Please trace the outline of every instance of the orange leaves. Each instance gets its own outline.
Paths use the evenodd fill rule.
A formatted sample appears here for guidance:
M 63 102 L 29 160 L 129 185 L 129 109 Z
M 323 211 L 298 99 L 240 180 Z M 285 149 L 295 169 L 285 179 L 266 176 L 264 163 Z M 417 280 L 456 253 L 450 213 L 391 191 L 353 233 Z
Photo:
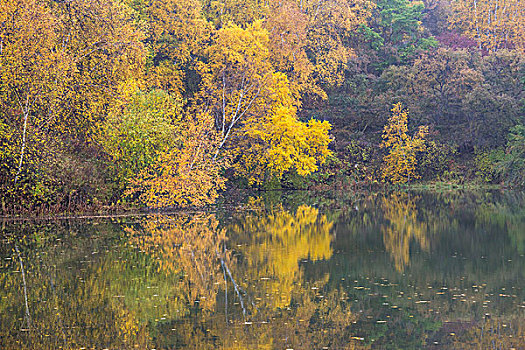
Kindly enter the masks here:
M 383 170 L 383 179 L 395 183 L 404 183 L 418 177 L 416 170 L 417 161 L 416 156 L 416 152 L 424 150 L 425 144 L 425 137 L 428 133 L 428 126 L 422 126 L 413 137 L 408 135 L 408 111 L 404 110 L 401 103 L 396 103 L 392 109 L 392 116 L 390 117 L 387 125 L 385 125 L 382 137 L 383 141 L 381 147 L 386 148 L 389 152 L 383 159 L 385 164 Z

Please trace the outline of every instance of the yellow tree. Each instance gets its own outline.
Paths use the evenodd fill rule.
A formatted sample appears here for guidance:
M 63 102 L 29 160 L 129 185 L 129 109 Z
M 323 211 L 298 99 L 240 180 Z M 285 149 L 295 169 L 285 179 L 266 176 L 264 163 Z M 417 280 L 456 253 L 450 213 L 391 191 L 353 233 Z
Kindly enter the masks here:
M 417 151 L 423 151 L 425 147 L 425 137 L 428 133 L 428 126 L 421 126 L 415 135 L 411 137 L 408 134 L 408 111 L 402 107 L 402 103 L 396 103 L 392 109 L 392 115 L 385 126 L 383 131 L 381 147 L 387 149 L 388 154 L 383 159 L 384 162 L 383 175 L 384 180 L 394 183 L 405 183 L 410 181 L 411 179 L 418 178 L 416 171 L 417 162 L 416 155 Z
M 240 162 L 235 168 L 243 175 L 253 175 L 252 182 L 267 170 L 278 176 L 294 167 L 302 176 L 317 169 L 317 162 L 322 161 L 329 153 L 327 146 L 330 141 L 328 134 L 330 126 L 327 122 L 311 121 L 307 124 L 299 122 L 295 114 L 300 103 L 297 85 L 289 81 L 285 74 L 276 72 L 270 59 L 269 34 L 259 20 L 244 29 L 232 23 L 218 31 L 215 41 L 207 50 L 208 63 L 199 65 L 203 79 L 201 99 L 215 118 L 215 124 L 220 140 L 214 156 L 215 160 L 239 154 Z
M 56 50 L 57 33 L 56 32 L 57 20 L 45 5 L 34 0 L 11 1 L 4 0 L 0 2 L 0 54 L 0 87 L 2 95 L 1 102 L 4 118 L 21 131 L 16 133 L 20 136 L 20 142 L 15 142 L 21 146 L 14 176 L 15 186 L 21 171 L 26 150 L 28 124 L 31 124 L 30 115 L 35 114 L 39 103 L 43 103 L 54 95 L 60 87 L 55 83 L 62 67 L 62 52 Z
M 68 161 L 68 149 L 74 144 L 76 152 L 83 147 L 92 147 L 91 137 L 96 126 L 117 96 L 119 83 L 130 78 L 140 79 L 144 53 L 140 33 L 132 19 L 132 11 L 120 1 L 76 0 L 65 2 L 46 2 L 31 0 L 6 1 L 0 0 L 0 108 L 6 123 L 16 136 L 10 138 L 18 148 L 16 166 L 12 160 L 7 162 L 11 168 L 8 172 L 17 190 L 18 197 L 41 198 L 45 193 L 61 186 L 64 193 L 70 179 L 56 179 L 74 168 Z
M 327 88 L 341 84 L 344 79 L 344 71 L 347 67 L 348 61 L 355 53 L 347 43 L 352 35 L 359 26 L 368 22 L 376 3 L 368 0 L 299 0 L 299 8 L 308 16 L 307 39 L 306 50 L 310 53 L 314 69 L 312 77 L 319 86 Z
M 262 118 L 249 118 L 244 127 L 244 135 L 245 139 L 242 143 L 242 147 L 240 159 L 236 165 L 237 172 L 247 177 L 250 183 L 260 183 L 271 178 L 279 178 L 286 172 L 293 170 L 302 177 L 318 170 L 318 164 L 323 162 L 330 153 L 328 146 L 331 141 L 329 134 L 330 124 L 326 121 L 320 121 L 313 119 L 305 123 L 298 120 L 296 114 L 295 100 L 289 88 L 289 84 L 285 75 L 281 73 L 274 73 L 273 78 L 273 83 L 270 87 L 272 109 Z
M 343 72 L 347 65 L 349 59 L 354 53 L 349 44 L 349 40 L 354 31 L 362 24 L 366 24 L 370 18 L 372 9 L 376 6 L 373 1 L 365 0 L 305 0 L 259 1 L 224 0 L 216 1 L 206 0 L 204 7 L 209 17 L 216 18 L 215 25 L 223 29 L 230 20 L 241 26 L 259 20 L 263 20 L 263 27 L 269 32 L 271 60 L 276 69 L 287 74 L 290 80 L 299 84 L 301 92 L 316 97 L 327 98 L 325 89 L 341 83 L 344 78 Z
M 204 41 L 209 38 L 210 30 L 209 24 L 203 16 L 202 11 L 202 3 L 198 0 L 153 0 L 143 3 L 137 2 L 136 7 L 148 24 L 147 36 L 145 42 L 152 52 L 151 62 L 147 74 L 147 79 L 149 86 L 163 89 L 172 94 L 179 95 L 184 92 L 184 81 L 187 80 L 186 68 L 193 65 L 192 59 L 205 45 Z
M 272 76 L 273 68 L 269 60 L 268 39 L 268 32 L 262 28 L 262 21 L 256 21 L 244 29 L 232 23 L 217 31 L 214 42 L 206 49 L 207 63 L 199 64 L 199 70 L 202 77 L 202 85 L 200 98 L 215 118 L 215 124 L 221 140 L 214 158 L 216 158 L 238 128 L 249 115 L 262 115 L 267 107 L 265 101 L 268 94 L 267 86 Z
M 489 51 L 495 51 L 506 48 L 510 49 L 515 47 L 521 50 L 525 49 L 525 27 L 523 24 L 525 21 L 525 5 L 522 0 L 455 0 L 451 2 L 452 14 L 449 18 L 451 28 L 458 28 L 477 41 L 480 49 L 483 48 Z
M 127 194 L 138 198 L 140 202 L 152 207 L 187 206 L 200 206 L 213 203 L 218 196 L 219 192 L 224 189 L 226 179 L 219 172 L 227 166 L 225 159 L 216 160 L 211 157 L 218 148 L 219 140 L 213 126 L 213 121 L 208 113 L 200 113 L 195 116 L 187 116 L 177 127 L 178 138 L 173 146 L 159 152 L 155 160 L 132 179 Z
M 307 14 L 300 9 L 298 1 L 280 1 L 278 2 L 272 2 L 268 8 L 267 15 L 264 22 L 264 28 L 269 32 L 269 39 L 270 59 L 275 69 L 286 74 L 290 81 L 297 85 L 301 93 L 315 93 L 320 94 L 319 89 L 311 78 L 314 70 L 314 66 L 306 54 L 308 27 L 309 23 Z

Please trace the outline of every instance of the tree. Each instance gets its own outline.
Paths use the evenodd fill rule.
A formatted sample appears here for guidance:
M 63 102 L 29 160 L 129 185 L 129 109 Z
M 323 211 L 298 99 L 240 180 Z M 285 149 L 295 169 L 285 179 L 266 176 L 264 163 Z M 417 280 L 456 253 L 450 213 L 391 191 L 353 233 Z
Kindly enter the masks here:
M 125 187 L 132 178 L 156 161 L 158 154 L 175 146 L 177 141 L 177 135 L 180 135 L 182 123 L 182 101 L 174 99 L 162 90 L 154 90 L 147 93 L 136 91 L 113 107 L 100 129 L 98 139 L 104 150 L 111 158 L 111 163 L 116 181 L 121 188 Z
M 502 175 L 504 179 L 510 183 L 521 187 L 525 186 L 525 127 L 522 125 L 518 125 L 513 128 L 509 134 L 505 157 L 497 166 L 497 171 Z
M 144 42 L 151 51 L 151 56 L 147 66 L 146 77 L 148 86 L 165 90 L 171 94 L 178 96 L 195 93 L 196 87 L 191 84 L 192 76 L 191 71 L 195 69 L 196 59 L 205 46 L 210 34 L 211 29 L 202 12 L 202 3 L 198 0 L 183 1 L 179 0 L 154 0 L 150 1 L 134 1 L 132 5 L 148 25 Z
M 305 175 L 317 169 L 317 163 L 322 162 L 329 153 L 327 147 L 330 141 L 328 133 L 330 126 L 327 122 L 311 121 L 307 124 L 299 121 L 295 115 L 300 102 L 296 84 L 290 82 L 284 73 L 276 72 L 270 60 L 269 38 L 268 31 L 262 27 L 262 21 L 257 21 L 243 29 L 232 23 L 218 31 L 216 40 L 207 50 L 208 64 L 201 64 L 200 69 L 203 79 L 201 97 L 215 118 L 215 124 L 220 140 L 213 160 L 224 158 L 238 158 L 237 171 L 254 182 L 262 180 L 266 172 L 278 177 L 294 167 L 300 175 Z
M 117 97 L 118 86 L 124 81 L 132 79 L 140 81 L 144 55 L 141 33 L 132 18 L 132 10 L 119 1 L 79 0 L 64 2 L 45 2 L 30 0 L 0 1 L 0 112 L 6 124 L 14 135 L 11 139 L 18 154 L 11 152 L 9 157 L 17 157 L 6 162 L 12 168 L 0 176 L 9 179 L 11 188 L 22 206 L 38 204 L 56 204 L 73 192 L 94 194 L 102 181 L 98 175 L 98 155 L 92 142 L 97 126 Z M 83 167 L 89 157 L 91 173 L 83 178 L 76 173 L 73 179 L 67 175 Z
M 19 154 L 13 181 L 14 186 L 16 186 L 20 176 L 26 153 L 28 135 L 27 131 L 31 124 L 35 124 L 38 122 L 30 120 L 30 116 L 34 115 L 38 108 L 39 103 L 44 103 L 48 99 L 53 99 L 61 88 L 56 82 L 63 68 L 62 51 L 56 50 L 57 33 L 55 29 L 57 25 L 57 20 L 45 5 L 34 0 L 10 1 L 2 0 L 0 4 L 0 63 L 0 86 L 2 94 L 1 105 L 5 117 L 15 128 L 20 129 L 20 141 L 16 141 L 20 146 Z M 52 107 L 52 103 L 47 107 Z
M 449 19 L 451 28 L 458 28 L 477 41 L 479 49 L 483 49 L 491 52 L 503 49 L 517 48 L 521 50 L 525 49 L 524 28 L 522 24 L 525 20 L 525 6 L 523 2 L 519 0 L 496 0 L 492 1 L 484 0 L 456 0 L 451 2 L 452 13 Z
M 396 103 L 392 109 L 392 115 L 385 126 L 383 131 L 381 147 L 387 149 L 388 153 L 384 158 L 383 179 L 395 183 L 405 183 L 418 177 L 416 170 L 417 163 L 416 152 L 424 150 L 425 144 L 425 137 L 428 133 L 428 126 L 420 126 L 417 132 L 413 137 L 408 135 L 408 111 L 403 108 L 401 103 Z
M 195 116 L 186 115 L 178 130 L 177 138 L 174 146 L 160 151 L 154 161 L 140 172 L 131 180 L 131 184 L 126 193 L 135 197 L 142 203 L 152 207 L 187 206 L 200 206 L 213 203 L 216 199 L 220 191 L 224 189 L 226 179 L 222 176 L 221 171 L 228 165 L 225 159 L 214 160 L 212 156 L 219 146 L 219 139 L 213 127 L 211 115 L 202 113 Z
M 280 179 L 285 172 L 293 170 L 302 177 L 317 170 L 319 163 L 323 163 L 330 154 L 328 146 L 331 141 L 329 134 L 330 124 L 326 121 L 320 121 L 312 119 L 306 123 L 298 120 L 296 116 L 296 109 L 285 74 L 275 72 L 271 89 L 273 93 L 272 109 L 262 118 L 252 118 L 247 121 L 244 128 L 244 134 L 247 139 L 242 142 L 247 145 L 242 148 L 241 160 L 235 165 L 238 172 L 248 178 L 249 182 L 260 184 L 264 181 L 274 178 Z

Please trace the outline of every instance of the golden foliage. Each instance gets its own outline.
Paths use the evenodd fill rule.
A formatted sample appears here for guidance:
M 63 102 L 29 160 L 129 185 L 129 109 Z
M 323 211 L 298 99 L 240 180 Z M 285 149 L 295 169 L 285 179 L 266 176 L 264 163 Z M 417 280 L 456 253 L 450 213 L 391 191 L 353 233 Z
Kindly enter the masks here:
M 239 234 L 250 233 L 251 243 L 242 246 L 241 250 L 247 264 L 245 273 L 249 275 L 256 273 L 258 278 L 263 277 L 267 279 L 262 290 L 253 291 L 254 293 L 264 295 L 268 293 L 271 297 L 271 308 L 284 307 L 289 305 L 293 288 L 300 281 L 301 273 L 299 262 L 304 259 L 316 260 L 329 259 L 333 252 L 331 245 L 333 236 L 329 233 L 333 225 L 325 215 L 321 215 L 317 209 L 304 205 L 298 207 L 294 214 L 279 207 L 267 213 L 263 212 L 259 215 L 248 216 L 240 222 L 227 228 L 230 232 Z
M 147 78 L 149 86 L 163 89 L 176 96 L 180 96 L 184 93 L 185 68 L 193 65 L 192 56 L 201 51 L 206 45 L 205 41 L 209 38 L 210 32 L 209 24 L 202 15 L 202 3 L 198 0 L 167 0 L 154 0 L 147 2 L 141 6 L 137 6 L 143 17 L 148 23 L 146 43 L 152 51 L 153 55 L 151 65 L 148 71 Z
M 262 118 L 250 118 L 243 127 L 248 146 L 243 148 L 240 161 L 236 164 L 236 168 L 239 173 L 247 177 L 250 183 L 260 183 L 268 178 L 279 178 L 287 171 L 294 170 L 301 176 L 307 175 L 317 170 L 319 163 L 323 163 L 331 153 L 328 149 L 328 145 L 331 141 L 329 134 L 330 124 L 326 121 L 320 121 L 313 119 L 306 123 L 299 121 L 296 116 L 296 103 L 288 81 L 285 75 L 281 73 L 274 73 L 270 89 L 273 108 Z
M 525 29 L 523 25 L 525 21 L 525 5 L 522 1 L 516 0 L 456 0 L 451 2 L 452 14 L 449 18 L 451 28 L 458 28 L 478 42 L 479 47 L 491 51 L 496 51 L 502 49 L 506 49 L 517 48 L 521 50 L 525 50 Z
M 300 8 L 307 14 L 309 22 L 307 36 L 307 50 L 312 53 L 314 69 L 313 77 L 317 85 L 329 87 L 340 85 L 344 79 L 344 71 L 347 67 L 348 59 L 355 54 L 352 48 L 344 44 L 360 25 L 367 23 L 376 5 L 373 1 L 365 0 L 355 0 L 351 1 L 341 0 L 326 0 L 322 1 L 312 0 L 300 1 Z M 321 97 L 326 97 L 322 90 L 319 90 Z
M 417 241 L 422 249 L 429 250 L 429 240 L 427 236 L 428 229 L 426 224 L 419 221 L 417 218 L 416 198 L 411 198 L 404 194 L 394 194 L 382 199 L 382 207 L 384 214 L 384 218 L 388 221 L 389 225 L 382 225 L 381 230 L 383 235 L 383 239 L 386 249 L 394 261 L 394 265 L 397 271 L 402 272 L 410 263 L 410 245 L 413 239 Z
M 416 171 L 417 161 L 416 156 L 416 152 L 424 150 L 425 144 L 425 137 L 428 133 L 428 126 L 421 126 L 416 134 L 412 138 L 408 134 L 408 111 L 403 108 L 401 103 L 396 103 L 392 109 L 392 115 L 389 119 L 388 123 L 384 128 L 382 136 L 383 140 L 381 147 L 386 148 L 389 153 L 383 158 L 385 165 L 383 171 L 383 178 L 388 181 L 395 183 L 403 183 L 408 182 L 412 179 L 418 178 Z
M 143 170 L 131 181 L 131 185 L 126 194 L 137 196 L 142 203 L 152 207 L 187 206 L 200 206 L 213 203 L 218 196 L 218 192 L 224 189 L 226 179 L 221 176 L 220 172 L 225 166 L 224 159 L 215 161 L 211 156 L 216 149 L 218 141 L 212 128 L 212 122 L 209 115 L 201 113 L 192 118 L 188 116 L 179 129 L 178 145 L 159 152 L 157 157 L 153 163 Z

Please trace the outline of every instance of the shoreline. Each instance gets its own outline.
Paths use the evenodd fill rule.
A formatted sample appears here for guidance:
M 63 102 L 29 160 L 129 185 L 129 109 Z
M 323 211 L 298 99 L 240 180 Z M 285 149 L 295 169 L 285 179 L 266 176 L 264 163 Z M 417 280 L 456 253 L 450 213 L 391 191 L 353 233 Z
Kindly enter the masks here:
M 199 207 L 178 207 L 156 208 L 125 206 L 116 208 L 112 207 L 107 208 L 93 207 L 78 211 L 58 211 L 54 213 L 51 211 L 41 211 L 39 215 L 27 215 L 19 213 L 4 215 L 0 215 L 0 221 L 4 222 L 29 221 L 64 220 L 87 219 L 102 219 L 132 217 L 141 217 L 151 215 L 165 215 L 185 213 L 189 214 L 193 213 L 212 212 L 226 207 L 230 210 L 238 210 L 240 209 L 231 203 L 239 203 L 239 196 L 242 192 L 243 197 L 265 193 L 286 192 L 294 193 L 299 192 L 305 192 L 315 194 L 325 194 L 338 192 L 351 193 L 357 194 L 362 185 L 357 185 L 357 189 L 335 188 L 331 186 L 327 188 L 303 189 L 261 189 L 257 190 L 251 189 L 238 189 L 226 191 L 219 197 L 219 202 L 212 205 Z M 422 183 L 390 185 L 392 184 L 385 184 L 379 188 L 365 191 L 374 193 L 397 191 L 426 191 L 430 192 L 441 191 L 492 191 L 496 190 L 511 191 L 522 191 L 523 189 L 510 187 L 505 185 L 480 184 L 475 182 L 461 184 L 446 182 L 420 182 Z M 252 209 L 243 207 L 242 210 L 254 210 Z

